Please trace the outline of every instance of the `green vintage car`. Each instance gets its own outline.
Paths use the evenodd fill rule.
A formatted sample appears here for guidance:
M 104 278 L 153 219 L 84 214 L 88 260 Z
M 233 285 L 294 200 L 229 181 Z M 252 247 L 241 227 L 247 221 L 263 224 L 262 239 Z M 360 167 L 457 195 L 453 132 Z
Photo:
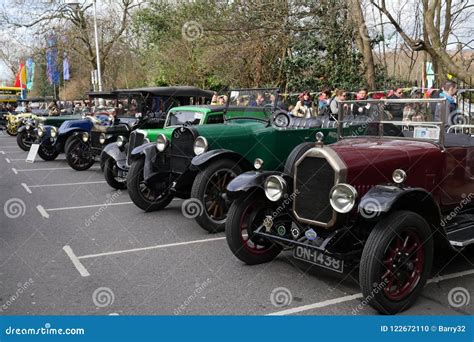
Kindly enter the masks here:
M 225 113 L 233 113 L 232 117 L 226 117 L 223 124 L 175 128 L 171 142 L 165 135 L 158 136 L 156 145 L 150 144 L 131 153 L 131 167 L 127 179 L 127 185 L 131 199 L 137 206 L 146 211 L 158 210 L 167 206 L 174 197 L 190 199 L 183 204 L 183 212 L 186 216 L 195 218 L 204 229 L 214 232 L 224 229 L 227 212 L 230 204 L 226 196 L 226 186 L 231 180 L 242 172 L 254 169 L 271 170 L 282 170 L 288 156 L 294 147 L 301 143 L 313 141 L 316 132 L 320 131 L 324 133 L 324 143 L 331 143 L 337 141 L 336 122 L 327 117 L 311 118 L 294 117 L 288 114 L 278 99 L 278 89 L 242 89 L 230 91 Z
M 127 176 L 130 166 L 130 156 L 132 150 L 144 144 L 156 141 L 159 135 L 163 135 L 171 142 L 173 130 L 178 127 L 187 126 L 223 123 L 225 106 L 197 105 L 188 105 L 171 108 L 168 112 L 163 128 L 138 129 L 130 133 L 129 139 L 123 137 L 119 137 L 118 141 L 107 145 L 102 152 L 101 159 L 104 163 L 104 176 L 106 181 L 112 188 L 119 189 L 125 189 Z

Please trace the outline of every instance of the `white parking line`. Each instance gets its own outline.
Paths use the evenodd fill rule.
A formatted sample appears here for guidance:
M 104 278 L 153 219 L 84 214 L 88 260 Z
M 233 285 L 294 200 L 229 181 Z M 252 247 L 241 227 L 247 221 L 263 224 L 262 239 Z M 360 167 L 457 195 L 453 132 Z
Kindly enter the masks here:
M 72 249 L 69 245 L 65 245 L 63 248 L 63 249 L 67 255 L 68 255 L 71 260 L 73 264 L 81 275 L 83 277 L 91 276 L 90 275 L 90 274 L 87 270 L 74 253 Z
M 28 169 L 16 169 L 17 172 L 25 172 L 42 171 L 48 171 L 65 170 L 73 170 L 72 168 L 68 167 L 60 167 L 56 168 L 46 168 Z
M 16 174 L 18 174 L 18 170 L 17 172 L 16 168 L 12 168 L 12 171 Z
M 21 183 L 22 186 L 30 195 L 32 192 L 26 183 Z
M 203 243 L 217 241 L 225 239 L 225 237 L 219 237 L 215 238 L 205 239 L 199 240 L 195 240 L 168 244 L 151 246 L 131 249 L 114 251 L 95 254 L 86 255 L 77 257 L 79 259 L 85 259 L 106 256 L 135 252 L 150 250 L 157 249 L 167 248 L 171 247 L 187 245 Z
M 105 207 L 111 206 L 124 205 L 133 204 L 133 202 L 121 202 L 117 203 L 105 203 L 93 205 L 77 206 L 69 207 L 51 208 L 45 209 L 47 212 L 54 211 L 68 210 L 77 209 L 92 208 L 96 207 L 100 207 L 107 206 Z
M 24 151 L 20 150 L 22 151 L 0 151 L 0 154 L 21 154 L 19 153 L 23 154 L 28 152 Z
M 4 151 L 0 151 L 0 154 L 4 155 L 6 153 Z
M 315 303 L 297 307 L 275 312 L 268 314 L 270 316 L 275 316 L 288 315 L 310 310 L 329 306 L 358 299 L 363 297 L 362 293 L 357 293 L 357 294 L 346 296 Z M 452 279 L 474 274 L 474 269 L 470 269 L 472 270 L 463 271 L 436 277 L 428 280 L 426 284 L 437 283 L 446 280 Z
M 49 219 L 49 215 L 42 205 L 39 205 L 36 207 L 39 212 L 43 217 L 47 219 L 48 217 Z
M 92 182 L 86 182 L 68 183 L 49 184 L 47 184 L 29 185 L 30 188 L 51 187 L 60 186 L 73 186 L 78 185 L 97 184 L 106 183 L 106 181 L 94 181 Z
M 6 162 L 9 163 L 10 163 L 10 159 L 9 158 L 5 158 Z

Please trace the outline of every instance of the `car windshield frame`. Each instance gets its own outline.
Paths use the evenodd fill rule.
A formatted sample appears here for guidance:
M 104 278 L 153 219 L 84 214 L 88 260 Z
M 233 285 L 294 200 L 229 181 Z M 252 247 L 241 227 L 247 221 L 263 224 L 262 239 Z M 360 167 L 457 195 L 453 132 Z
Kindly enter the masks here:
M 275 113 L 278 103 L 280 99 L 280 93 L 278 88 L 239 88 L 237 89 L 231 89 L 227 94 L 227 99 L 224 111 L 224 122 L 232 120 L 243 119 L 258 120 L 256 121 L 270 122 L 272 114 Z M 227 114 L 229 110 L 229 108 L 244 109 L 248 108 L 263 109 L 266 107 L 264 106 L 248 106 L 231 105 L 232 92 L 245 92 L 250 94 L 254 92 L 255 94 L 262 93 L 269 93 L 269 96 L 274 95 L 275 97 L 275 101 L 268 114 L 264 109 L 266 119 L 249 116 L 238 116 L 229 118 Z
M 172 109 L 168 111 L 168 112 L 164 126 L 165 127 L 173 127 L 188 126 L 197 125 L 201 124 L 203 119 L 205 116 L 205 114 L 199 111 L 191 110 L 172 110 Z M 172 116 L 178 113 L 192 113 L 196 116 L 198 114 L 200 115 L 199 122 L 197 123 L 183 123 L 173 124 L 173 126 L 170 122 Z
M 449 115 L 447 102 L 447 98 L 440 98 L 418 99 L 404 98 L 402 99 L 358 100 L 344 101 L 339 101 L 338 116 L 338 123 L 337 127 L 339 139 L 364 138 L 375 138 L 393 140 L 411 140 L 437 143 L 444 147 L 447 117 Z M 361 122 L 353 121 L 353 123 L 360 124 L 365 128 L 370 124 L 378 124 L 376 135 L 353 134 L 345 137 L 343 128 L 347 127 L 345 119 L 348 115 L 345 114 L 344 104 L 350 105 L 355 104 L 371 104 L 385 106 L 392 104 L 402 104 L 413 103 L 432 104 L 439 105 L 440 121 L 423 121 L 391 120 L 384 120 L 383 116 L 387 109 L 377 111 L 377 116 L 371 120 L 371 117 L 367 121 Z M 393 124 L 399 127 L 413 127 L 414 134 L 413 137 L 405 137 L 384 135 L 383 130 L 384 124 Z M 428 138 L 419 138 L 415 137 L 415 131 L 417 127 L 435 128 L 439 129 L 438 137 L 434 139 Z

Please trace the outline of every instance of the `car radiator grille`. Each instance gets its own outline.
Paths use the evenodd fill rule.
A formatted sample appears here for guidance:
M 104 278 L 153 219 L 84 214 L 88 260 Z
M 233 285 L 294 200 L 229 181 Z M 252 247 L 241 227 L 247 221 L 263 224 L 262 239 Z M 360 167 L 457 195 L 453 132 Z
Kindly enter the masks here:
M 129 166 L 132 162 L 131 157 L 131 153 L 135 147 L 137 147 L 143 144 L 144 142 L 145 136 L 142 132 L 133 131 L 132 133 L 131 131 L 129 138 L 129 142 L 127 152 L 127 162 Z
M 102 149 L 103 145 L 99 143 L 101 142 L 99 141 L 101 133 L 100 132 L 96 132 L 92 131 L 90 134 L 91 142 L 91 146 L 94 148 Z
M 325 158 L 307 157 L 297 166 L 296 173 L 296 181 L 295 188 L 296 196 L 294 202 L 294 209 L 296 214 L 301 218 L 307 220 L 315 221 L 326 224 L 330 221 L 333 215 L 333 210 L 329 201 L 329 194 L 331 189 L 334 185 L 335 174 L 334 170 Z
M 169 149 L 170 165 L 172 172 L 180 173 L 184 173 L 189 167 L 192 159 L 195 155 L 193 149 L 194 144 L 195 136 L 191 130 L 187 128 L 182 129 L 176 129 L 173 134 L 173 138 Z

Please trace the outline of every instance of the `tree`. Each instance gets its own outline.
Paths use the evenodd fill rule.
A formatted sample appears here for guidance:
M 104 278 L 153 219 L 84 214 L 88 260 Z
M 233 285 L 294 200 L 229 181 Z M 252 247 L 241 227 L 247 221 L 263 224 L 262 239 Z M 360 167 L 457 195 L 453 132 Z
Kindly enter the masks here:
M 472 20 L 474 4 L 472 2 L 459 0 L 421 0 L 423 18 L 415 18 L 422 21 L 423 25 L 421 36 L 410 36 L 402 26 L 401 22 L 394 17 L 386 4 L 385 0 L 370 0 L 371 3 L 382 13 L 386 16 L 391 24 L 409 47 L 414 51 L 426 51 L 429 55 L 432 61 L 434 69 L 438 79 L 444 78 L 448 72 L 466 83 L 470 83 L 474 74 L 466 69 L 449 54 L 447 47 L 451 44 L 450 39 L 454 38 L 456 43 L 460 43 L 459 37 L 455 34 L 454 29 L 460 25 L 460 23 Z M 472 39 L 463 46 L 468 46 L 474 41 Z

